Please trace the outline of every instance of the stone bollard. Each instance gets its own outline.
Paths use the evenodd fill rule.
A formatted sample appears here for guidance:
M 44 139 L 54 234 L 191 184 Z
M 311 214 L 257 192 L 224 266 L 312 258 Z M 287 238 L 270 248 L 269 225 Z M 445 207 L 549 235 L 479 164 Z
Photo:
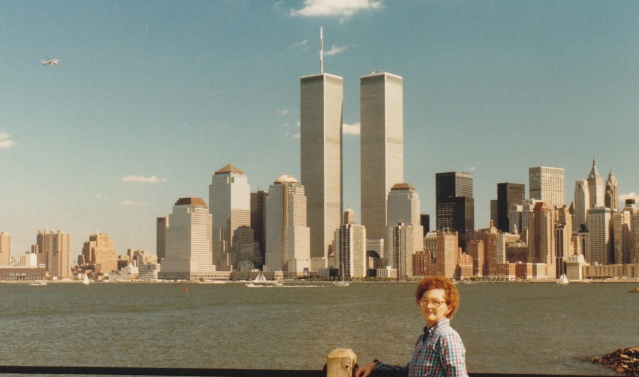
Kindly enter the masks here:
M 327 377 L 352 377 L 354 372 L 355 366 L 357 362 L 357 358 L 354 352 L 349 349 L 335 349 L 329 353 L 327 361 Z

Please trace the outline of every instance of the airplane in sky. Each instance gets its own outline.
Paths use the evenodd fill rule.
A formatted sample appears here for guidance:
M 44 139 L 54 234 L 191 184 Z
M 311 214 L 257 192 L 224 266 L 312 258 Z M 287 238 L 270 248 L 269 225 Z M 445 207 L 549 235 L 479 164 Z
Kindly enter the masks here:
M 50 65 L 54 66 L 58 64 L 59 63 L 59 59 L 51 59 L 47 61 L 43 60 L 42 59 L 42 64 L 45 65 Z

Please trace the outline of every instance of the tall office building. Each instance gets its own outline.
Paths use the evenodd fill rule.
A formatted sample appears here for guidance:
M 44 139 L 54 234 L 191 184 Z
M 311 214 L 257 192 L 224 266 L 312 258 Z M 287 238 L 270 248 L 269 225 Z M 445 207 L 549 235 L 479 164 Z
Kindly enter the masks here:
M 560 207 L 564 205 L 564 169 L 560 168 L 553 168 L 546 166 L 538 166 L 536 167 L 528 168 L 528 185 L 530 189 L 530 198 L 540 200 L 552 207 Z
M 250 188 L 247 177 L 243 171 L 231 164 L 228 164 L 215 172 L 212 178 L 212 182 L 209 186 L 209 210 L 212 215 L 213 221 L 212 229 L 213 261 L 218 271 L 227 271 L 235 267 L 244 259 L 240 251 L 244 247 L 253 248 L 253 234 L 250 228 L 251 223 L 250 214 Z M 250 257 L 250 252 L 245 257 Z
M 344 278 L 361 278 L 366 277 L 367 266 L 366 265 L 366 229 L 361 225 L 356 224 L 352 221 L 343 223 L 334 233 L 335 255 L 335 262 L 336 266 L 339 270 L 339 276 L 344 276 Z M 344 216 L 349 217 L 351 210 L 346 210 Z
M 39 231 L 37 237 L 36 245 L 32 245 L 32 252 L 37 253 L 38 264 L 45 264 L 49 275 L 56 276 L 61 279 L 72 277 L 70 260 L 71 256 L 71 235 L 61 231 L 56 232 L 50 231 Z
M 601 206 L 588 209 L 587 229 L 588 229 L 585 258 L 588 263 L 611 264 L 613 260 L 613 246 L 611 240 L 611 232 L 612 210 Z
M 605 206 L 605 188 L 603 180 L 599 173 L 595 163 L 595 160 L 593 159 L 592 167 L 587 179 L 589 189 L 590 199 L 590 208 L 603 207 Z
M 437 230 L 443 230 L 456 231 L 458 235 L 458 244 L 465 252 L 468 235 L 474 233 L 474 206 L 472 174 L 461 172 L 436 173 L 436 218 Z
M 172 212 L 168 217 L 169 226 L 166 232 L 166 254 L 161 266 L 159 277 L 163 279 L 175 279 L 196 280 L 200 278 L 210 278 L 216 270 L 212 260 L 211 248 L 212 242 L 212 217 L 206 204 L 201 198 L 188 197 L 179 199 L 173 207 Z
M 168 217 L 157 217 L 156 222 L 156 252 L 158 263 L 161 263 L 162 259 L 164 259 L 166 252 L 165 238 L 166 236 L 166 230 L 169 224 L 168 221 Z
M 440 229 L 437 231 L 436 246 L 436 270 L 438 275 L 440 275 L 451 278 L 455 275 L 455 271 L 457 266 L 457 259 L 459 246 L 458 245 L 458 240 L 459 238 L 456 231 Z
M 585 231 L 586 227 L 587 217 L 587 212 L 590 207 L 590 196 L 588 182 L 587 180 L 577 180 L 575 184 L 574 197 L 574 208 L 573 231 Z
M 415 239 L 413 226 L 402 223 L 387 226 L 387 234 L 385 238 L 385 257 L 387 258 L 389 266 L 397 270 L 398 277 L 413 277 L 413 271 L 412 262 L 415 248 L 413 244 Z M 421 236 L 419 240 L 423 243 Z
M 605 191 L 605 207 L 610 208 L 613 210 L 619 210 L 618 183 L 616 178 L 611 169 L 606 182 Z
M 251 227 L 254 232 L 254 240 L 258 243 L 260 255 L 263 263 L 265 257 L 266 243 L 266 200 L 268 193 L 262 190 L 258 190 L 257 192 L 251 194 Z
M 307 201 L 308 225 L 310 229 L 310 248 L 311 258 L 324 258 L 325 268 L 331 251 L 334 233 L 341 223 L 343 196 L 342 127 L 343 105 L 343 78 L 323 72 L 323 36 L 320 30 L 320 74 L 302 77 L 300 84 L 301 182 L 305 189 Z
M 109 235 L 97 233 L 89 236 L 89 241 L 84 242 L 82 253 L 78 259 L 78 265 L 86 267 L 91 266 L 96 273 L 109 273 L 118 269 L 118 258 L 116 250 Z
M 546 276 L 552 278 L 556 278 L 556 252 L 554 232 L 554 228 L 556 220 L 554 208 L 544 202 L 535 202 L 528 214 L 528 245 L 529 249 L 528 260 L 529 263 L 542 263 L 546 264 Z
M 367 238 L 372 239 L 384 239 L 387 217 L 387 195 L 394 184 L 404 182 L 403 173 L 403 83 L 402 77 L 389 73 L 378 71 L 360 78 L 360 120 L 361 124 L 360 147 L 361 179 L 361 223 L 367 228 Z
M 423 228 L 420 221 L 420 201 L 419 196 L 414 187 L 407 183 L 397 183 L 391 189 L 388 195 L 387 212 L 387 221 L 388 227 L 392 227 L 398 224 L 402 223 L 413 227 L 413 249 L 408 252 L 411 254 L 423 250 Z
M 506 183 L 497 183 L 497 228 L 503 232 L 510 232 L 510 227 L 509 212 L 511 204 L 522 205 L 525 199 L 525 184 L 513 183 L 506 182 Z
M 11 237 L 8 233 L 0 232 L 0 266 L 11 266 Z
M 270 186 L 266 204 L 267 219 L 266 224 L 266 242 L 265 271 L 287 271 L 299 276 L 308 274 L 310 270 L 310 230 L 307 226 L 307 201 L 304 187 L 292 176 L 285 175 L 280 177 Z

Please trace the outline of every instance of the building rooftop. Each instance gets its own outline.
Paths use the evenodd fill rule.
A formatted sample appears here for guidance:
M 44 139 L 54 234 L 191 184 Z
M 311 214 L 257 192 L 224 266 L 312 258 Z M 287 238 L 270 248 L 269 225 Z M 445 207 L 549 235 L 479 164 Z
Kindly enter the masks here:
M 407 183 L 396 183 L 391 189 L 391 191 L 398 190 L 406 190 L 415 191 L 415 189 L 411 184 Z
M 206 204 L 203 199 L 195 197 L 189 197 L 185 198 L 180 198 L 175 204 L 176 206 L 183 205 L 201 205 L 206 206 Z
M 274 182 L 277 183 L 298 183 L 297 179 L 290 175 L 282 175 Z
M 233 165 L 229 163 L 227 165 L 215 172 L 215 175 L 220 174 L 225 174 L 229 173 L 240 174 L 244 175 L 245 173 L 241 170 Z

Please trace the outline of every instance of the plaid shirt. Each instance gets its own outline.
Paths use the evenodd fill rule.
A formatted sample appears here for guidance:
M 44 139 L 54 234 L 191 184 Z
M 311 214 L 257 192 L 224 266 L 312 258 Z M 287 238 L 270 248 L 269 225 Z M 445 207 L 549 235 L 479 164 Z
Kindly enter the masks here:
M 468 376 L 465 364 L 465 349 L 460 336 L 450 325 L 450 319 L 444 318 L 435 324 L 429 327 L 424 327 L 424 333 L 418 338 L 412 355 L 410 360 L 406 366 L 389 365 L 379 361 L 376 366 L 376 371 L 388 371 L 399 372 L 410 377 L 424 377 L 422 376 L 434 377 L 455 376 L 464 377 Z

